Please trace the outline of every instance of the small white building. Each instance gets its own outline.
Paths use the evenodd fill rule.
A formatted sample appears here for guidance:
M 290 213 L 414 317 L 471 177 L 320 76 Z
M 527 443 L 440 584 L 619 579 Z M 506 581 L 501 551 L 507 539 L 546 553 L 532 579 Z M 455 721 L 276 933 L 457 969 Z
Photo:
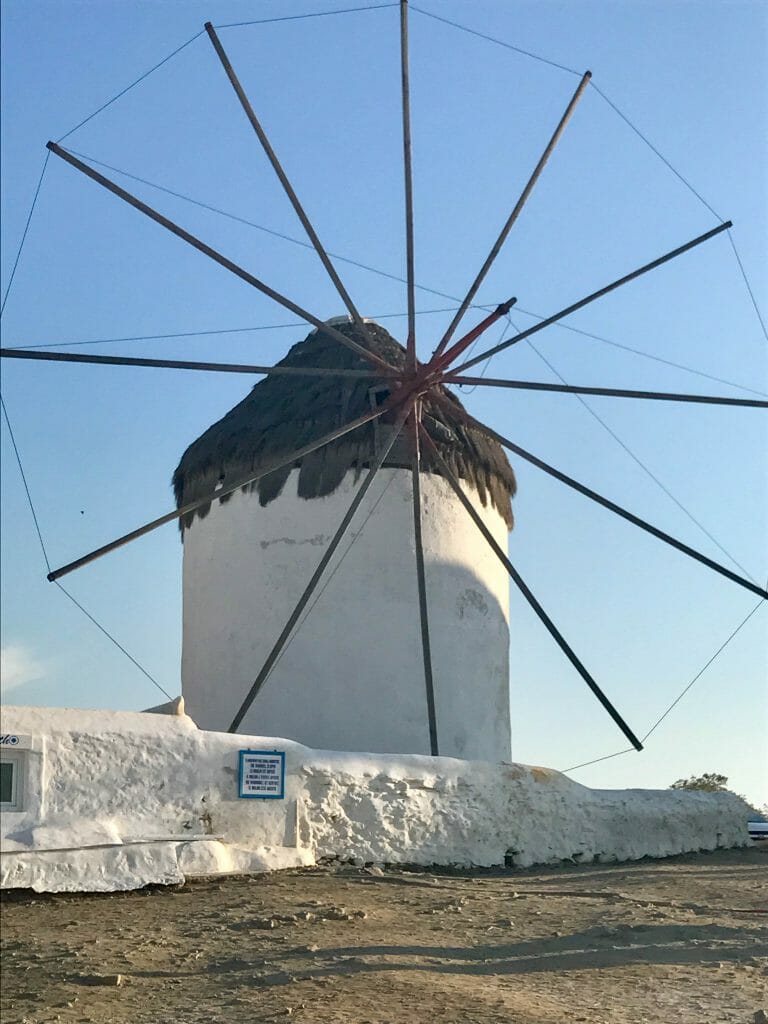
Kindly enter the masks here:
M 414 546 L 410 452 L 401 440 L 393 448 L 359 510 L 295 632 L 240 727 L 243 733 L 284 736 L 319 749 L 426 754 L 430 750 Z M 210 507 L 184 521 L 182 689 L 189 712 L 203 729 L 227 729 L 300 597 L 391 425 L 377 421 Z M 439 754 L 497 762 L 510 759 L 508 576 L 446 482 L 426 460 L 424 467 L 422 516 Z M 173 478 L 179 506 L 285 455 L 362 414 L 388 397 L 390 387 L 380 378 L 320 378 L 267 375 L 246 398 L 188 447 Z M 470 432 L 427 399 L 424 424 L 502 548 L 506 550 L 515 480 L 502 447 L 478 432 Z M 316 330 L 293 348 L 281 365 L 368 368 L 359 356 Z M 379 325 L 369 324 L 379 354 L 394 364 L 403 364 L 403 348 Z M 367 343 L 352 324 L 333 322 L 363 345 Z

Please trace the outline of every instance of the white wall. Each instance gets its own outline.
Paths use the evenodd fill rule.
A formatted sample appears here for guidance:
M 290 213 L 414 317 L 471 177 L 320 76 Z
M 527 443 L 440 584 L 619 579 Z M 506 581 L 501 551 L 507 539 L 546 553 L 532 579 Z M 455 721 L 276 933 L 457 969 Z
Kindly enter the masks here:
M 417 595 L 410 472 L 386 468 L 379 473 L 320 585 L 321 589 L 374 505 L 375 511 L 257 697 L 239 731 L 289 737 L 319 749 L 429 753 L 429 741 Z M 278 498 L 262 509 L 256 495 L 239 492 L 185 532 L 184 559 L 183 691 L 189 713 L 205 729 L 226 729 L 284 626 L 355 494 L 353 472 L 329 498 L 299 500 L 296 469 Z M 440 754 L 501 761 L 510 757 L 508 575 L 444 479 L 423 474 L 423 533 Z M 466 489 L 501 547 L 506 550 L 508 534 L 504 521 L 492 507 L 483 508 L 475 491 Z
M 312 750 L 286 740 L 203 732 L 185 716 L 7 707 L 3 710 L 2 731 L 26 734 L 35 747 L 28 774 L 27 810 L 2 814 L 0 886 L 33 887 L 42 891 L 132 889 L 151 882 L 183 881 L 184 877 L 232 871 L 259 871 L 313 863 L 320 857 L 360 858 L 368 862 L 490 866 L 503 864 L 509 856 L 518 867 L 573 858 L 581 861 L 634 859 L 748 844 L 746 804 L 734 795 L 665 790 L 590 790 L 552 770 L 510 764 L 495 764 L 411 755 L 347 754 Z M 237 799 L 238 749 L 284 749 L 287 763 L 285 800 Z

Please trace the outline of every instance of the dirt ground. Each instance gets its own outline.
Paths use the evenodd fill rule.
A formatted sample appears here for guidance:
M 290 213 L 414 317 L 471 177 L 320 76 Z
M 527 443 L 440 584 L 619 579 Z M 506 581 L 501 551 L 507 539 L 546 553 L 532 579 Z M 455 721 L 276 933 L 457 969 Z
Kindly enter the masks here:
M 4 895 L 2 922 L 2 1024 L 49 1021 L 146 1024 L 296 1020 L 308 1024 L 626 1024 L 752 1024 L 759 1009 L 768 1010 L 768 915 L 755 912 L 768 907 L 768 849 L 756 847 L 652 862 L 493 872 L 426 872 L 340 866 L 191 883 L 175 889 L 154 888 L 126 894 L 41 896 L 25 891 Z

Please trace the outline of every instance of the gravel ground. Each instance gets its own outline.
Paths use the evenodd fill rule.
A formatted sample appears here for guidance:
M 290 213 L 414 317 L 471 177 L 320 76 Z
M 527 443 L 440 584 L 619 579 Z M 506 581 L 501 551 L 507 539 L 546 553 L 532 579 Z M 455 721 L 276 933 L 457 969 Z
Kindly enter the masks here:
M 146 1024 L 296 1020 L 308 1024 L 624 1024 L 753 1024 L 760 1009 L 768 1012 L 768 915 L 768 849 L 755 848 L 628 864 L 485 872 L 408 871 L 341 866 L 196 882 L 174 889 L 154 888 L 126 894 L 41 896 L 28 891 L 5 893 L 2 910 L 2 1024 L 49 1021 Z

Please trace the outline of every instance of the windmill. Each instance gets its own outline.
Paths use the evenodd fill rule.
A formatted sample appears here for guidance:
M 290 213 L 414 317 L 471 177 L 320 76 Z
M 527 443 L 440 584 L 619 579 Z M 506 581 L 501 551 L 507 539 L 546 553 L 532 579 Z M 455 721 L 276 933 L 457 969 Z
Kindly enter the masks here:
M 242 107 L 359 333 L 353 335 L 321 320 L 126 191 L 59 144 L 49 142 L 51 152 L 243 280 L 310 323 L 329 340 L 353 352 L 361 365 L 331 371 L 338 376 L 367 373 L 372 383 L 385 382 L 391 391 L 384 404 L 318 437 L 248 477 L 226 482 L 223 486 L 50 573 L 53 581 L 163 524 L 188 515 L 302 459 L 375 420 L 393 418 L 396 431 L 404 431 L 410 442 L 415 546 L 415 575 L 417 580 L 426 695 L 432 753 L 439 753 L 438 723 L 435 719 L 428 598 L 421 540 L 421 481 L 425 458 L 448 483 L 490 548 L 572 665 L 632 745 L 640 750 L 640 741 L 571 647 L 468 501 L 459 477 L 447 462 L 423 421 L 425 406 L 448 407 L 447 387 L 458 385 L 615 396 L 631 400 L 687 402 L 767 407 L 763 400 L 544 384 L 539 382 L 473 377 L 465 372 L 492 355 L 522 341 L 616 289 L 674 259 L 728 229 L 727 221 L 551 315 L 526 331 L 519 332 L 472 358 L 460 360 L 485 331 L 507 314 L 514 300 L 501 305 L 462 336 L 458 330 L 480 287 L 535 186 L 589 82 L 589 72 L 583 76 L 561 120 L 452 321 L 428 361 L 420 362 L 416 355 L 414 253 L 408 63 L 408 7 L 400 3 L 402 71 L 403 145 L 405 175 L 408 302 L 408 330 L 402 366 L 382 358 L 366 340 L 371 332 L 349 296 L 269 142 L 212 25 L 205 29 Z M 764 599 L 766 590 L 697 551 L 548 464 L 506 437 L 481 423 L 453 404 L 449 412 L 460 417 L 464 427 L 484 434 L 513 454 L 660 540 Z M 224 367 L 187 361 L 130 359 L 122 357 L 72 356 L 62 353 L 23 353 L 4 350 L 3 354 L 15 358 L 43 358 L 85 362 L 220 370 L 277 375 L 291 371 L 300 378 L 327 375 L 328 367 Z M 267 663 L 255 676 L 253 687 L 233 714 L 230 729 L 237 729 L 270 669 Z M 301 598 L 306 604 L 318 584 L 327 563 L 322 560 Z M 352 517 L 343 520 L 329 548 L 338 545 Z M 370 468 L 371 480 L 378 470 L 378 458 Z M 290 632 L 290 620 L 281 639 L 283 643 Z M 274 657 L 281 651 L 277 640 Z

